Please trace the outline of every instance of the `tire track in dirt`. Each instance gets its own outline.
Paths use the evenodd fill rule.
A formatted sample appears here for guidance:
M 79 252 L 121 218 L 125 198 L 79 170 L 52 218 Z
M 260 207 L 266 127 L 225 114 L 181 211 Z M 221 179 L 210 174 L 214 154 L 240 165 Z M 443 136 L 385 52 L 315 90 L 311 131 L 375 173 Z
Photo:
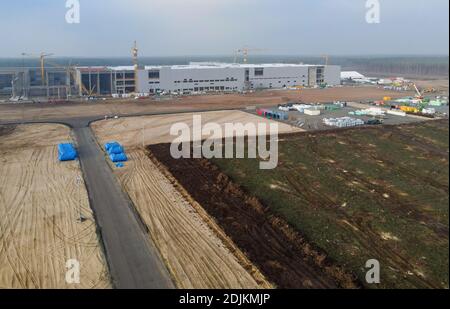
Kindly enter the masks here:
M 360 250 L 370 252 L 383 259 L 392 269 L 401 270 L 412 270 L 415 275 L 405 276 L 404 280 L 408 281 L 414 286 L 426 288 L 441 288 L 438 284 L 419 275 L 413 262 L 388 244 L 381 242 L 380 234 L 372 228 L 371 218 L 356 215 L 348 216 L 342 208 L 336 207 L 337 202 L 322 192 L 317 191 L 311 183 L 307 183 L 304 176 L 297 170 L 291 169 L 285 173 L 285 179 L 294 190 L 296 194 L 313 207 L 328 207 L 334 210 L 342 229 L 345 229 L 358 242 Z M 329 154 L 325 146 L 317 144 L 317 135 L 334 135 L 334 132 L 322 132 L 311 134 L 304 134 L 303 137 L 313 157 L 320 158 L 318 165 L 321 169 L 332 170 L 335 178 L 358 182 L 359 187 L 367 192 L 370 191 L 374 193 L 373 201 L 377 201 L 379 209 L 386 208 L 385 198 L 381 195 L 387 192 L 391 200 L 389 204 L 389 211 L 399 212 L 404 216 L 413 216 L 428 223 L 430 228 L 438 235 L 448 239 L 448 227 L 437 228 L 433 219 L 420 213 L 414 208 L 415 204 L 407 198 L 401 197 L 386 184 L 378 185 L 370 182 L 364 177 L 353 171 L 346 170 L 342 163 L 334 160 Z M 381 160 L 392 168 L 396 168 L 407 175 L 416 176 L 412 171 L 407 171 L 385 157 L 381 157 L 370 152 L 345 132 L 341 132 L 338 139 L 359 153 L 366 153 L 369 159 L 375 162 Z M 384 127 L 376 130 L 385 131 Z
M 107 288 L 111 286 L 108 273 L 97 235 L 84 186 L 80 190 L 80 197 L 75 182 L 76 176 L 80 174 L 78 162 L 58 163 L 56 146 L 58 142 L 70 140 L 69 129 L 59 125 L 32 125 L 28 126 L 20 126 L 10 135 L 0 137 L 0 155 L 1 160 L 0 171 L 0 240 L 0 288 Z M 78 259 L 81 265 L 80 285 L 70 285 L 65 282 L 66 261 L 72 258 Z M 81 202 L 84 215 L 89 219 L 83 223 L 77 221 Z
M 282 220 L 272 215 L 256 198 L 249 196 L 234 184 L 211 163 L 203 159 L 187 159 L 175 160 L 170 156 L 168 143 L 149 146 L 151 152 L 171 173 L 189 193 L 218 223 L 225 232 L 257 267 L 273 282 L 280 288 L 335 288 L 340 286 L 350 288 L 358 287 L 352 276 L 347 274 L 339 268 L 329 264 L 325 257 L 317 252 L 299 235 L 295 232 Z
M 248 288 L 271 287 L 260 274 L 254 273 L 256 280 L 240 265 L 238 260 L 229 251 L 197 214 L 195 210 L 176 190 L 141 149 L 127 149 L 130 161 L 125 169 L 116 171 L 121 182 L 128 193 L 143 220 L 147 226 L 154 241 L 179 288 Z

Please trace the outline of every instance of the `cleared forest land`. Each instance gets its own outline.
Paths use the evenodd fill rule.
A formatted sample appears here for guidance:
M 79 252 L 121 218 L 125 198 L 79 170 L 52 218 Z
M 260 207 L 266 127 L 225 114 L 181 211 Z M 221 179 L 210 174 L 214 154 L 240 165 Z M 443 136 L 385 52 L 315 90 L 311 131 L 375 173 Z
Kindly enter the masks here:
M 330 287 L 334 285 L 343 287 L 392 288 L 448 288 L 449 228 L 449 206 L 448 195 L 449 173 L 449 120 L 403 125 L 341 130 L 316 133 L 299 133 L 282 136 L 279 148 L 279 167 L 270 171 L 259 169 L 259 159 L 224 160 L 187 159 L 175 160 L 171 158 L 168 144 L 149 145 L 152 156 L 165 166 L 184 188 L 208 213 L 266 277 L 280 287 Z M 365 282 L 365 264 L 368 259 L 378 259 L 381 265 L 381 285 L 370 285 Z
M 110 141 L 117 141 L 124 145 L 129 160 L 123 168 L 113 168 L 124 189 L 130 197 L 140 217 L 149 230 L 152 239 L 158 248 L 178 288 L 271 288 L 272 285 L 235 245 L 216 223 L 177 183 L 166 171 L 164 167 L 160 166 L 151 159 L 141 144 L 166 143 L 172 141 L 175 137 L 170 135 L 170 126 L 181 121 L 191 126 L 193 114 L 185 114 L 133 117 L 99 121 L 91 124 L 99 142 L 103 145 Z M 227 122 L 258 123 L 267 123 L 271 121 L 240 111 L 219 111 L 200 113 L 203 123 L 212 122 L 223 124 Z M 298 132 L 302 130 L 280 123 L 280 132 Z M 142 138 L 145 131 L 145 139 Z
M 57 155 L 57 143 L 72 140 L 69 128 L 61 125 L 38 124 L 0 127 L 0 288 L 111 288 L 110 279 L 99 238 L 96 232 L 96 225 L 89 203 L 78 161 L 59 163 Z M 80 261 L 80 284 L 70 284 L 66 283 L 66 263 L 70 258 Z

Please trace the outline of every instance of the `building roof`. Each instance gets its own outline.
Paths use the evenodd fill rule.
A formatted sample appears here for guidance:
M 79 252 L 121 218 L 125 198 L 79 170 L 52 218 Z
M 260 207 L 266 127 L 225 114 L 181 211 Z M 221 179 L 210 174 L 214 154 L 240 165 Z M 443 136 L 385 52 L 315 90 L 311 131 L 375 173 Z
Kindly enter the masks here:
M 320 66 L 324 66 L 322 65 L 294 64 L 275 63 L 269 64 L 247 64 L 227 63 L 205 62 L 193 62 L 187 65 L 158 66 L 145 66 L 145 70 L 159 70 L 163 68 L 170 68 L 174 70 L 193 69 L 203 69 L 226 68 L 272 68 L 301 67 Z M 125 71 L 133 71 L 135 66 L 125 66 L 103 67 L 93 67 L 80 67 L 81 70 L 85 69 L 92 70 L 100 70 Z
M 196 69 L 227 68 L 271 68 L 292 67 L 305 67 L 314 66 L 316 65 L 294 64 L 275 63 L 263 64 L 250 64 L 228 63 L 204 62 L 192 62 L 187 65 L 175 65 L 170 67 L 173 69 Z
M 365 76 L 355 71 L 342 71 L 341 74 L 341 79 L 364 79 L 365 77 Z

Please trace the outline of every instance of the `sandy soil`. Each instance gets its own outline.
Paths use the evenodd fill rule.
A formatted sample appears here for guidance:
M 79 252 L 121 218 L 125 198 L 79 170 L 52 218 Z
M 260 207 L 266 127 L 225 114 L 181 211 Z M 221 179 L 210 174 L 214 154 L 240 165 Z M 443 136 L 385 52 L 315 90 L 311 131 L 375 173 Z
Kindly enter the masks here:
M 141 217 L 149 229 L 153 240 L 156 244 L 178 288 L 232 288 L 236 289 L 249 288 L 270 287 L 258 270 L 247 261 L 238 258 L 230 252 L 228 244 L 224 243 L 203 220 L 201 214 L 176 190 L 172 184 L 147 156 L 143 149 L 129 148 L 127 153 L 130 159 L 126 168 L 116 171 L 119 179 L 132 200 Z
M 275 91 L 263 91 L 245 95 L 237 94 L 193 96 L 158 101 L 153 99 L 137 100 L 115 100 L 81 102 L 53 104 L 0 104 L 0 121 L 45 120 L 51 120 L 93 116 L 102 117 L 106 115 L 127 115 L 141 113 L 177 112 L 199 110 L 214 110 L 243 108 L 247 106 L 271 106 L 292 101 L 302 100 L 306 102 L 328 102 L 336 100 L 354 101 L 379 100 L 385 96 L 400 97 L 407 95 L 407 93 L 403 93 L 388 91 L 374 87 L 340 87 L 325 89 L 307 89 L 296 91 L 291 90 Z
M 188 114 L 146 116 L 127 118 L 123 118 L 112 120 L 104 120 L 93 123 L 92 126 L 97 135 L 102 145 L 107 142 L 112 141 L 117 141 L 127 147 L 132 146 L 139 146 L 151 144 L 166 143 L 173 141 L 175 137 L 170 135 L 170 129 L 173 124 L 180 122 L 186 123 L 192 128 L 193 118 L 193 113 L 186 113 Z M 214 112 L 196 113 L 202 117 L 202 125 L 211 122 L 219 123 L 223 128 L 225 123 L 240 123 L 244 124 L 251 123 L 261 123 L 266 124 L 273 123 L 273 121 L 241 111 L 218 111 Z M 301 132 L 304 130 L 282 123 L 278 123 L 279 127 L 279 133 L 288 133 Z
M 447 91 L 448 93 L 449 87 L 449 80 L 447 79 L 438 79 L 436 80 L 416 80 L 414 81 L 419 88 L 430 88 L 430 87 L 434 88 L 438 91 Z
M 130 160 L 123 169 L 115 169 L 116 173 L 135 205 L 139 213 L 149 228 L 154 241 L 157 245 L 179 288 L 241 288 L 270 287 L 257 268 L 253 266 L 234 244 L 200 206 L 181 193 L 182 188 L 176 188 L 175 180 L 165 173 L 163 169 L 155 165 L 141 146 L 143 142 L 142 128 L 145 124 L 145 145 L 172 141 L 174 137 L 169 134 L 170 126 L 178 121 L 192 124 L 192 113 L 167 116 L 150 116 L 101 121 L 91 124 L 101 144 L 113 140 L 118 141 L 124 145 Z M 229 122 L 257 122 L 270 123 L 268 120 L 240 111 L 201 112 L 203 124 L 213 121 L 222 124 Z M 297 132 L 301 130 L 280 123 L 280 133 Z
M 63 163 L 58 162 L 56 146 L 58 142 L 71 140 L 70 131 L 67 127 L 59 125 L 26 125 L 8 130 L 2 130 L 4 134 L 0 138 L 0 288 L 107 288 L 111 287 L 106 264 L 96 231 L 96 227 L 81 174 L 78 161 Z M 67 284 L 65 278 L 67 269 L 65 262 L 70 259 L 76 259 L 81 263 L 80 276 L 80 284 Z M 80 214 L 88 220 L 79 222 Z M 77 186 L 77 176 L 82 180 Z

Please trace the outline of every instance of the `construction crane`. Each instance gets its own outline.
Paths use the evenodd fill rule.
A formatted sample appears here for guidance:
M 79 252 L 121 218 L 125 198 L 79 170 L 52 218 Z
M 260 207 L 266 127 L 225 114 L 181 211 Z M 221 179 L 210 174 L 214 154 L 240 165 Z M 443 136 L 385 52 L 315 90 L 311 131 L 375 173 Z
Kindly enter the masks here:
M 423 94 L 421 93 L 416 85 L 416 84 L 413 83 L 413 86 L 416 92 L 417 93 L 416 98 L 420 100 L 423 100 L 424 98 Z
M 47 60 L 46 63 L 56 68 L 58 68 L 66 70 L 67 74 L 72 78 L 75 83 L 77 83 L 77 75 L 76 73 L 77 69 L 77 65 L 72 65 L 71 60 L 68 66 L 62 66 L 56 63 Z M 87 89 L 84 84 L 80 80 L 79 82 L 80 94 L 84 94 L 85 92 L 88 96 L 92 96 L 94 94 L 96 86 L 92 87 L 91 89 Z M 71 89 L 72 87 L 71 82 L 69 79 L 69 84 L 67 87 L 67 92 L 68 96 L 71 95 Z
M 138 58 L 138 51 L 137 41 L 134 41 L 134 45 L 132 49 L 132 54 L 134 69 L 135 88 L 135 93 L 139 92 L 138 91 L 138 71 L 139 67 Z
M 242 54 L 243 58 L 243 63 L 246 64 L 248 63 L 248 58 L 249 52 L 260 52 L 267 51 L 267 49 L 253 48 L 244 47 L 235 51 L 235 54 L 234 63 L 237 63 L 238 54 Z
M 40 55 L 41 74 L 42 84 L 44 86 L 46 86 L 47 82 L 47 81 L 45 77 L 45 58 L 53 55 L 54 54 L 46 53 L 42 52 Z
M 41 77 L 42 82 L 42 86 L 46 86 L 45 69 L 45 58 L 47 57 L 54 56 L 52 55 L 54 54 L 41 52 L 37 57 L 39 57 L 40 61 Z M 36 55 L 24 53 L 20 54 L 24 57 L 25 56 L 36 57 Z
M 329 63 L 329 55 L 321 55 L 321 57 L 325 59 L 325 65 L 328 65 Z

